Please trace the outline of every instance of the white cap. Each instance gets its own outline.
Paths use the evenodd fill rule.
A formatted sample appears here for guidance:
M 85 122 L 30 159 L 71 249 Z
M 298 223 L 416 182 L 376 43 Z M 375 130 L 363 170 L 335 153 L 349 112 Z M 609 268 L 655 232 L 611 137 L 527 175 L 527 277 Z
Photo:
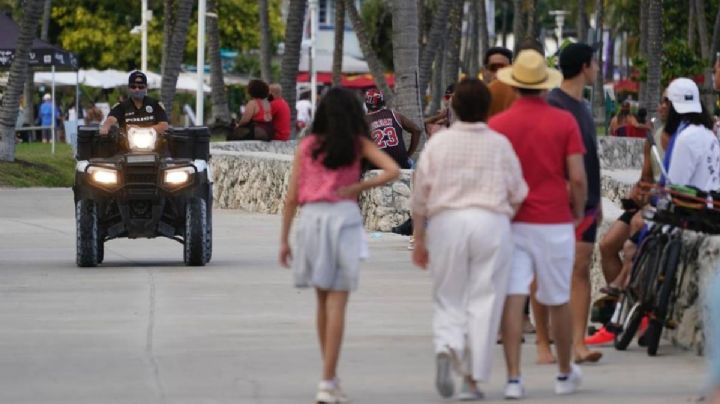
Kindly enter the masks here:
M 50 94 L 49 93 L 45 93 L 47 94 L 44 94 L 43 99 L 45 101 L 51 100 L 52 98 Z
M 667 89 L 667 97 L 678 114 L 693 113 L 702 113 L 702 106 L 700 100 L 700 96 L 698 87 L 695 82 L 687 78 L 679 78 L 672 81 Z

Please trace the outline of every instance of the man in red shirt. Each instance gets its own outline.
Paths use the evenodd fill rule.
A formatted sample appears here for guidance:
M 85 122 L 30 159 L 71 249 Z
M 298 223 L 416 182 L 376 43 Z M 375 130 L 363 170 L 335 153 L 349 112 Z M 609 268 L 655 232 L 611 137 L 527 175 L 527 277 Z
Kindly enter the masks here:
M 272 124 L 275 130 L 275 135 L 273 140 L 287 141 L 290 140 L 291 128 L 291 114 L 289 105 L 282 96 L 282 87 L 278 84 L 273 84 L 269 85 L 270 93 L 274 99 L 270 102 L 272 119 Z
M 572 331 L 572 318 L 569 304 L 575 245 L 574 223 L 583 218 L 587 191 L 587 183 L 583 159 L 585 149 L 577 122 L 570 113 L 549 105 L 542 96 L 542 91 L 558 86 L 563 78 L 560 72 L 547 67 L 544 57 L 536 50 L 523 50 L 518 55 L 512 66 L 499 70 L 496 78 L 517 89 L 519 97 L 509 109 L 493 117 L 488 124 L 492 129 L 507 136 L 519 158 L 529 190 L 529 194 L 516 215 L 512 226 L 515 248 L 502 325 L 508 380 L 505 390 L 505 398 L 523 398 L 524 392 L 520 371 L 520 346 L 522 335 L 523 309 L 533 278 L 537 283 L 536 299 L 548 307 L 557 351 L 559 372 L 555 383 L 555 394 L 569 394 L 575 392 L 580 384 L 582 377 L 579 367 L 571 363 Z

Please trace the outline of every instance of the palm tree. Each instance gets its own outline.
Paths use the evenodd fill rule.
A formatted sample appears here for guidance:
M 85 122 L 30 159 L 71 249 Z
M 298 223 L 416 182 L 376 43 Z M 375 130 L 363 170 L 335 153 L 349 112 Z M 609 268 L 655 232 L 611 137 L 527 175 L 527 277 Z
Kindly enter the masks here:
M 14 59 L 11 65 L 7 85 L 0 106 L 0 161 L 15 161 L 15 128 L 20 100 L 28 73 L 28 59 L 33 40 L 35 39 L 44 0 L 26 0 L 23 9 L 24 13 L 20 27 L 20 33 L 16 46 Z
M 167 59 L 162 73 L 161 92 L 161 99 L 166 108 L 170 111 L 172 111 L 173 100 L 176 92 L 177 79 L 180 72 L 187 36 L 189 26 L 189 22 L 193 7 L 194 0 L 176 0 L 175 5 L 175 19 L 169 43 L 163 44 L 167 49 Z M 200 115 L 203 111 L 196 111 Z M 171 10 L 165 10 L 167 14 Z
M 362 51 L 371 73 L 378 88 L 384 93 L 386 102 L 391 106 L 393 99 L 393 93 L 386 81 L 385 76 L 385 68 L 382 64 L 372 46 L 366 30 L 353 0 L 344 0 L 346 9 L 355 33 L 358 39 Z
M 719 6 L 717 11 L 714 23 L 713 33 L 711 42 L 712 50 L 711 54 L 715 54 L 720 51 L 720 8 Z
M 448 24 L 447 56 L 446 54 L 445 69 L 446 81 L 448 84 L 455 83 L 458 79 L 458 75 L 460 68 L 460 54 L 462 35 L 463 9 L 464 0 L 452 0 L 453 2 L 449 18 Z
M 175 0 L 164 0 L 164 14 L 163 37 L 163 44 L 166 45 L 170 43 L 175 23 Z M 169 47 L 163 45 L 163 49 L 161 57 L 161 75 L 162 73 L 164 76 L 165 66 L 167 62 L 168 52 Z
M 419 51 L 417 17 L 418 10 L 416 1 L 394 0 L 392 4 L 393 32 L 392 40 L 393 46 L 393 56 L 396 78 L 395 87 L 396 91 L 395 106 L 400 112 L 421 127 L 422 117 L 420 103 L 420 95 L 418 85 L 418 72 Z
M 52 7 L 51 4 L 51 0 L 45 0 L 44 4 L 41 31 L 41 38 L 44 42 L 48 40 L 48 36 L 49 24 L 51 16 L 51 11 Z
M 335 18 L 334 41 L 334 47 L 332 71 L 332 84 L 336 86 L 340 85 L 342 73 L 342 64 L 344 49 L 345 13 L 346 15 L 344 0 L 339 0 L 335 2 Z
M 523 0 L 523 9 L 526 16 L 526 29 L 525 38 L 535 38 L 535 31 L 536 11 L 536 7 L 535 0 Z M 519 42 L 516 42 L 516 49 Z
M 713 73 L 711 52 L 714 45 L 710 43 L 710 39 L 708 37 L 708 31 L 705 10 L 705 0 L 695 0 L 695 14 L 697 18 L 697 25 L 699 41 L 700 42 L 701 54 L 706 66 L 704 74 L 705 79 L 703 85 L 704 89 L 703 93 L 706 94 L 702 97 L 706 106 L 713 105 L 714 96 L 713 91 L 712 77 Z
M 293 107 L 296 99 L 296 85 L 299 66 L 301 47 L 303 32 L 303 27 L 307 5 L 307 0 L 290 0 L 289 4 L 286 24 L 284 53 L 282 58 L 281 69 L 281 84 L 288 103 Z M 295 128 L 296 114 L 296 108 L 291 107 L 291 114 L 292 128 Z
M 640 0 L 640 27 L 639 50 L 639 54 L 643 59 L 647 60 L 648 56 L 648 32 L 649 28 L 647 24 L 648 22 L 648 0 Z M 648 100 L 648 85 L 647 81 L 641 81 L 639 88 L 639 104 L 642 106 L 646 106 L 652 104 Z
M 220 38 L 218 26 L 219 18 L 216 0 L 207 0 L 208 13 L 213 13 L 213 16 L 208 15 L 207 23 L 208 39 L 208 49 L 210 62 L 211 80 L 212 122 L 216 125 L 228 124 L 231 120 L 227 95 L 225 90 L 223 72 L 220 51 Z
M 604 123 L 605 121 L 605 96 L 603 84 L 604 84 L 604 75 L 602 70 L 603 62 L 603 44 L 600 40 L 600 47 L 597 52 L 598 64 L 600 67 L 593 88 L 594 97 L 593 98 L 593 114 L 596 121 Z M 596 25 L 598 32 L 596 32 L 597 38 L 602 38 L 602 34 L 604 25 L 604 0 L 596 0 L 595 4 L 596 16 Z M 585 8 L 584 7 L 580 9 L 584 15 Z
M 648 6 L 647 15 L 648 13 L 648 27 L 647 46 L 648 56 L 647 99 L 653 102 L 660 99 L 661 92 L 662 62 L 663 36 L 663 7 L 662 0 L 647 0 Z M 648 109 L 650 105 L 641 105 Z
M 576 25 L 577 37 L 579 42 L 586 42 L 587 28 L 587 22 L 586 18 L 587 18 L 585 11 L 586 7 L 586 0 L 578 0 L 577 18 Z
M 524 22 L 522 6 L 522 0 L 512 0 L 513 10 L 513 34 L 514 44 L 517 45 L 523 37 L 524 28 Z
M 480 1 L 476 0 L 470 0 L 468 23 L 468 37 L 466 49 L 464 57 L 465 61 L 464 65 L 467 72 L 470 77 L 477 77 L 479 71 L 478 56 L 480 45 L 480 28 L 481 24 L 479 8 Z
M 478 6 L 478 26 L 480 33 L 480 38 L 479 36 L 480 43 L 479 58 L 482 58 L 488 49 L 490 45 L 489 34 L 487 23 L 488 19 L 487 9 L 485 0 L 477 0 Z M 477 75 L 472 76 L 476 77 Z
M 427 43 L 420 57 L 419 84 L 419 91 L 421 95 L 425 94 L 432 72 L 433 63 L 436 59 L 436 55 L 437 51 L 441 46 L 446 36 L 450 7 L 454 0 L 439 0 L 437 6 L 433 19 Z
M 272 41 L 269 20 L 269 11 L 268 0 L 258 0 L 260 28 L 260 38 L 261 42 L 260 57 L 261 77 L 264 81 L 268 82 L 272 81 L 272 71 L 271 67 L 272 49 L 271 43 Z

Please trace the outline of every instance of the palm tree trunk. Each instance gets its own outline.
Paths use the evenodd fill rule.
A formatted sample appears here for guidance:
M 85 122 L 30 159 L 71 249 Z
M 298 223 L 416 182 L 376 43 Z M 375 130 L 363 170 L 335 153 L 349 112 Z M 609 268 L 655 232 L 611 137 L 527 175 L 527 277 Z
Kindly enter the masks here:
M 379 89 L 384 93 L 387 104 L 392 106 L 393 93 L 386 81 L 385 76 L 385 68 L 373 48 L 363 23 L 353 0 L 344 0 L 347 11 L 355 33 L 357 37 L 364 56 L 374 80 Z
M 342 78 L 342 64 L 344 52 L 345 13 L 346 15 L 345 4 L 343 0 L 339 0 L 335 2 L 335 19 L 334 42 L 333 62 L 332 71 L 332 82 L 333 86 L 339 86 Z
M 164 44 L 162 53 L 161 58 L 161 66 L 160 70 L 162 75 L 164 75 L 166 65 L 168 56 L 169 48 L 167 45 L 170 44 L 173 31 L 175 24 L 175 0 L 164 0 L 164 15 L 163 38 L 163 44 Z
M 446 35 L 448 22 L 448 16 L 450 11 L 450 7 L 454 0 L 439 0 L 437 6 L 428 38 L 428 42 L 423 51 L 420 57 L 419 84 L 419 91 L 421 95 L 425 94 L 432 72 L 433 61 L 435 61 L 437 52 L 444 40 Z
M 720 8 L 719 6 L 717 11 L 714 23 L 713 33 L 711 42 L 712 50 L 711 54 L 714 55 L 720 51 Z
M 522 4 L 522 0 L 512 0 L 513 8 L 513 33 L 514 47 L 518 47 L 517 46 L 524 36 L 524 28 L 525 24 L 523 16 Z
M 507 0 L 502 0 L 501 27 L 502 43 L 502 47 L 507 47 L 508 25 L 508 5 Z
M 587 42 L 587 27 L 586 4 L 586 0 L 577 0 L 578 2 L 577 16 L 576 27 L 578 42 Z
M 697 20 L 698 35 L 701 49 L 701 54 L 705 64 L 704 78 L 705 78 L 701 93 L 703 94 L 701 98 L 706 106 L 709 107 L 714 103 L 714 97 L 712 80 L 713 72 L 712 66 L 713 62 L 711 55 L 712 46 L 708 37 L 708 30 L 705 9 L 705 0 L 695 0 L 695 13 Z
M 595 81 L 593 91 L 594 95 L 593 102 L 593 114 L 596 124 L 604 124 L 605 120 L 605 116 L 604 77 L 602 66 L 603 66 L 603 58 L 604 44 L 600 40 L 600 46 L 597 52 L 597 62 L 600 67 L 597 73 L 597 77 Z M 604 4 L 603 0 L 596 0 L 595 4 L 596 16 L 597 37 L 593 40 L 601 39 L 603 37 L 604 15 Z M 587 37 L 586 42 L 590 42 Z
M 169 43 L 163 44 L 167 48 L 167 58 L 164 71 L 162 75 L 161 90 L 161 99 L 167 110 L 172 111 L 174 98 L 176 91 L 177 80 L 180 70 L 186 43 L 190 17 L 192 13 L 193 5 L 193 0 L 177 0 L 176 7 L 176 17 Z M 201 114 L 201 111 L 196 112 Z
M 43 41 L 47 41 L 48 39 L 49 22 L 50 22 L 52 6 L 51 5 L 51 0 L 45 0 L 44 4 L 43 13 L 43 17 L 41 29 L 41 37 L 40 37 Z
M 527 17 L 526 18 L 527 29 L 525 33 L 525 38 L 535 38 L 535 32 L 536 10 L 536 5 L 534 0 L 524 0 L 524 7 L 523 7 Z M 517 48 L 518 42 L 515 46 L 516 50 Z
M 214 13 L 217 17 L 208 17 L 207 23 L 208 37 L 208 48 L 211 71 L 211 86 L 212 116 L 211 121 L 216 125 L 224 125 L 229 123 L 231 118 L 229 108 L 227 95 L 225 90 L 224 79 L 220 51 L 219 18 L 216 0 L 208 0 L 207 4 L 208 12 Z
M 458 79 L 460 64 L 460 56 L 462 32 L 463 12 L 464 0 L 453 0 L 452 7 L 448 21 L 449 26 L 446 61 L 445 68 L 446 81 L 448 84 L 455 83 Z
M 444 78 L 444 68 L 445 52 L 437 52 L 436 59 L 434 64 L 431 93 L 431 100 L 428 113 L 430 115 L 437 113 L 440 109 L 445 87 Z
M 639 50 L 640 55 L 644 60 L 648 61 L 648 24 L 648 0 L 640 0 L 640 27 Z M 647 93 L 648 85 L 647 81 L 640 80 L 638 99 L 640 105 L 648 105 L 648 97 Z
M 269 20 L 269 15 L 268 0 L 259 0 L 258 7 L 259 11 L 260 31 L 260 37 L 261 43 L 260 56 L 261 78 L 268 83 L 272 81 L 272 76 L 271 61 L 272 57 L 271 40 L 271 34 Z
M 395 103 L 395 108 L 422 128 L 422 114 L 420 102 L 420 95 L 418 85 L 419 72 L 418 65 L 419 59 L 418 26 L 412 22 L 417 21 L 417 3 L 413 1 L 401 0 L 393 0 L 393 23 L 393 57 L 396 77 L 395 88 L 396 92 Z M 409 146 L 409 132 L 405 141 Z
M 468 47 L 469 51 L 466 56 L 467 64 L 467 71 L 469 76 L 475 78 L 479 72 L 479 56 L 481 29 L 484 29 L 484 21 L 480 16 L 480 3 L 483 3 L 482 7 L 484 8 L 484 0 L 470 0 L 470 5 L 468 23 L 470 24 L 469 45 Z M 486 36 L 487 34 L 487 30 L 485 30 Z
M 662 0 L 647 0 L 648 6 L 648 27 L 647 46 L 648 56 L 647 99 L 655 101 L 660 99 L 661 91 L 662 63 L 663 33 L 663 7 Z M 649 106 L 646 100 L 646 105 L 640 105 L 650 110 Z
M 285 37 L 285 47 L 281 67 L 281 85 L 287 101 L 291 107 L 291 127 L 294 134 L 297 112 L 294 106 L 297 98 L 296 92 L 297 74 L 298 76 L 303 27 L 307 5 L 307 0 L 290 0 L 286 24 Z
M 607 54 L 608 52 L 608 57 L 607 68 L 605 72 L 605 78 L 607 81 L 611 81 L 614 79 L 615 59 L 615 38 L 611 30 L 609 32 L 609 39 L 608 44 L 609 48 Z
M 489 49 L 490 43 L 488 27 L 487 23 L 488 19 L 486 4 L 486 0 L 478 0 L 478 22 L 479 34 L 480 46 L 478 52 L 478 64 L 480 59 L 482 59 L 486 51 Z
M 696 20 L 697 21 L 695 14 L 696 9 L 694 0 L 688 0 L 688 26 L 687 37 L 688 45 L 689 49 L 695 49 Z
M 22 9 L 24 13 L 20 26 L 20 32 L 16 46 L 14 58 L 10 68 L 7 85 L 0 106 L 0 161 L 15 161 L 15 128 L 19 107 L 19 103 L 28 73 L 28 58 L 32 43 L 35 37 L 43 8 L 43 0 L 26 0 Z

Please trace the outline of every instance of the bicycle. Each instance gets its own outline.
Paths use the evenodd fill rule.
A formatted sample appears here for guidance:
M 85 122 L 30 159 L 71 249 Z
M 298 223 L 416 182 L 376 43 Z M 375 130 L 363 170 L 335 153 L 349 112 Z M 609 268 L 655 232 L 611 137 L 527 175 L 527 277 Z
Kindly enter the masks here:
M 636 334 L 644 317 L 648 316 L 649 321 L 640 345 L 646 345 L 649 356 L 656 356 L 663 328 L 673 329 L 677 324 L 674 318 L 674 306 L 684 280 L 686 263 L 696 258 L 697 248 L 683 249 L 683 231 L 690 230 L 711 234 L 720 234 L 720 210 L 714 201 L 717 196 L 714 192 L 706 193 L 693 188 L 677 186 L 658 189 L 660 198 L 654 211 L 650 210 L 645 218 L 653 223 L 639 247 L 634 260 L 629 284 L 623 295 L 614 327 L 616 332 L 615 347 L 619 350 L 625 350 Z

